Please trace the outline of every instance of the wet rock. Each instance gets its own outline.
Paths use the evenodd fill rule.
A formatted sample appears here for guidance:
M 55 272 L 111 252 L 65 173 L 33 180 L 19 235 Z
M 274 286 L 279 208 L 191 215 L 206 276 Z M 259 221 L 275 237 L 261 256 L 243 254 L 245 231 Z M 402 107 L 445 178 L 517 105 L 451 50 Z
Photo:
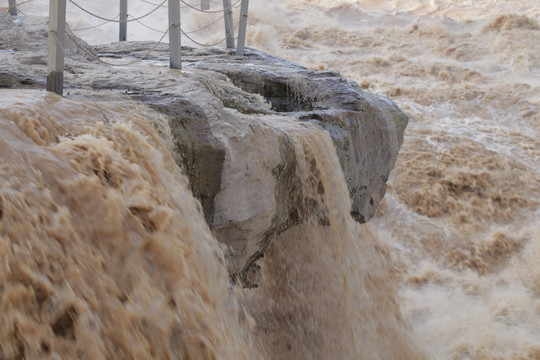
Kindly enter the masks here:
M 350 192 L 352 203 L 352 215 L 357 221 L 366 222 L 372 217 L 385 192 L 387 179 L 394 164 L 403 139 L 403 135 L 408 119 L 390 99 L 365 92 L 354 82 L 341 78 L 338 73 L 311 71 L 296 65 L 263 53 L 252 51 L 247 59 L 229 62 L 213 59 L 196 63 L 195 67 L 225 73 L 238 88 L 264 96 L 272 105 L 272 110 L 281 114 L 294 117 L 301 121 L 309 121 L 319 125 L 328 131 L 334 142 Z
M 212 225 L 215 211 L 214 200 L 220 189 L 226 150 L 225 145 L 213 134 L 209 120 L 203 108 L 192 101 L 188 97 L 158 96 L 134 96 L 133 99 L 147 104 L 152 108 L 168 116 L 178 162 L 183 168 L 190 181 L 190 187 L 201 203 L 207 222 Z
M 338 73 L 313 71 L 287 61 L 253 50 L 248 50 L 245 57 L 238 57 L 226 50 L 183 48 L 183 70 L 169 70 L 168 65 L 168 50 L 166 45 L 147 42 L 121 42 L 92 48 L 71 34 L 68 46 L 72 53 L 66 60 L 65 93 L 95 102 L 112 101 L 136 104 L 149 107 L 168 119 L 176 159 L 188 177 L 194 194 L 200 200 L 207 222 L 218 240 L 228 246 L 229 273 L 248 286 L 256 286 L 253 263 L 265 253 L 275 236 L 310 217 L 316 207 L 315 200 L 305 196 L 296 169 L 295 155 L 290 136 L 280 123 L 290 121 L 309 122 L 327 130 L 334 143 L 349 190 L 351 201 L 351 215 L 359 222 L 369 221 L 385 193 L 387 180 L 402 142 L 407 118 L 390 99 L 364 92 L 353 82 L 341 78 Z M 31 25 L 32 35 L 21 36 L 27 43 L 23 45 L 7 43 L 15 52 L 0 55 L 6 66 L 0 73 L 0 86 L 15 88 L 43 86 L 46 73 L 45 65 L 38 57 L 45 54 L 46 36 L 46 22 L 26 21 L 19 28 L 0 20 L 0 33 L 16 35 Z M 105 62 L 113 62 L 122 66 L 110 66 Z M 100 53 L 101 61 L 94 55 Z

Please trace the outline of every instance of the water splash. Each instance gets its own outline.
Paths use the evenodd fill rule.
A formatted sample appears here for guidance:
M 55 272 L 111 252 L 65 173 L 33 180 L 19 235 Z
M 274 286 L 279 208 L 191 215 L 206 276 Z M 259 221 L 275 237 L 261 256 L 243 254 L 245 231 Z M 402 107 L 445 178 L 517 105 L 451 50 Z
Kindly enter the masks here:
M 0 271 L 1 296 L 0 301 L 0 353 L 3 358 L 34 358 L 45 355 L 67 358 L 184 358 L 199 359 L 222 358 L 257 358 L 247 333 L 248 318 L 243 316 L 231 291 L 220 248 L 207 227 L 199 205 L 188 190 L 187 181 L 174 162 L 166 144 L 146 119 L 150 118 L 167 128 L 166 121 L 141 108 L 135 110 L 129 106 L 69 100 L 41 92 L 3 90 L 0 102 L 0 146 L 3 159 L 1 168 Z
M 309 221 L 285 232 L 276 239 L 261 263 L 262 277 L 260 289 L 249 290 L 247 304 L 256 321 L 258 338 L 275 358 L 284 359 L 421 359 L 425 357 L 411 336 L 410 328 L 400 313 L 394 280 L 392 276 L 389 252 L 385 244 L 372 234 L 368 226 L 360 226 L 350 216 L 350 202 L 344 177 L 332 142 L 328 134 L 320 128 L 304 123 L 280 123 L 272 122 L 273 126 L 281 127 L 291 138 L 294 145 L 298 167 L 297 174 L 302 180 L 302 191 L 305 196 L 316 200 L 318 207 Z

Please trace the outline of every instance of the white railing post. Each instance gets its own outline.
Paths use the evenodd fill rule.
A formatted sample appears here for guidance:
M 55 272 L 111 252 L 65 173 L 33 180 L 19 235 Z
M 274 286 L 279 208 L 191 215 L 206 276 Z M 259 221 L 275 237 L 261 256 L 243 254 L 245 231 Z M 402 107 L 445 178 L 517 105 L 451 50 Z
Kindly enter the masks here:
M 120 0 L 120 16 L 119 21 L 120 19 L 119 28 L 119 41 L 126 41 L 127 39 L 127 9 L 128 5 L 127 0 Z
M 66 7 L 66 0 L 50 0 L 48 45 L 48 61 L 47 84 L 47 91 L 55 92 L 60 95 L 62 95 L 63 91 L 64 56 L 63 49 L 65 41 L 65 29 Z
M 226 44 L 227 48 L 235 48 L 234 36 L 233 13 L 231 4 L 231 0 L 223 0 L 224 16 L 225 28 L 226 40 Z
M 169 38 L 170 60 L 170 68 L 175 69 L 182 69 L 181 58 L 181 39 L 180 6 L 180 0 L 168 0 L 169 18 Z
M 241 4 L 238 35 L 237 45 L 237 49 L 236 54 L 240 56 L 244 56 L 244 51 L 246 32 L 247 25 L 248 13 L 249 0 L 241 0 Z
M 8 5 L 9 3 L 9 14 L 12 16 L 16 16 L 17 14 L 16 0 L 9 0 Z
M 201 10 L 209 10 L 210 8 L 210 0 L 201 0 Z

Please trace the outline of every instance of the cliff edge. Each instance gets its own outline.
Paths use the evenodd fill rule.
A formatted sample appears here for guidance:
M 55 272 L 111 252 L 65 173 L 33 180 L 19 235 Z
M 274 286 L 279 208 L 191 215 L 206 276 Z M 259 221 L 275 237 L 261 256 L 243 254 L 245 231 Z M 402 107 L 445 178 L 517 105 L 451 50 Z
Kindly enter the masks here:
M 300 223 L 317 211 L 318 203 L 302 190 L 307 186 L 324 191 L 316 177 L 311 184 L 302 183 L 297 173 L 296 160 L 288 129 L 291 123 L 310 123 L 325 129 L 332 138 L 349 191 L 352 217 L 359 222 L 366 222 L 372 217 L 386 190 L 386 182 L 396 160 L 408 119 L 390 99 L 362 91 L 355 83 L 342 78 L 335 72 L 312 71 L 295 64 L 255 50 L 247 50 L 244 58 L 222 49 L 182 49 L 183 71 L 168 68 L 168 45 L 145 42 L 125 42 L 92 47 L 69 32 L 66 51 L 64 98 L 95 103 L 112 102 L 144 107 L 151 113 L 168 118 L 169 129 L 158 129 L 171 145 L 174 157 L 189 179 L 192 192 L 199 200 L 209 227 L 220 242 L 226 244 L 229 274 L 249 286 L 253 285 L 250 273 L 256 261 L 266 252 L 275 236 Z M 24 89 L 45 89 L 46 67 L 47 19 L 26 17 L 20 27 L 2 15 L 0 19 L 0 88 Z M 318 222 L 325 224 L 325 217 L 321 215 Z

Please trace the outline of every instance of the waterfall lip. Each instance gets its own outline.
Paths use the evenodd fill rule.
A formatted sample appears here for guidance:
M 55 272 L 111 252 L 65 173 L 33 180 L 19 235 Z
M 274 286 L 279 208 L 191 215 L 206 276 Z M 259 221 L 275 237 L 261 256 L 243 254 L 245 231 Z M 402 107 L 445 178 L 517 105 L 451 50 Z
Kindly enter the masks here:
M 358 222 L 366 222 L 373 216 L 386 191 L 386 182 L 396 159 L 401 144 L 408 119 L 390 99 L 365 92 L 354 82 L 341 78 L 339 73 L 327 71 L 312 71 L 297 65 L 254 50 L 245 61 L 235 59 L 228 62 L 219 57 L 193 63 L 191 67 L 209 71 L 215 71 L 225 75 L 242 92 L 261 96 L 271 105 L 270 114 L 259 115 L 275 119 L 280 116 L 314 124 L 326 130 L 333 140 L 349 190 L 352 203 L 351 216 Z M 238 270 L 239 277 L 244 278 L 251 272 L 250 268 L 264 253 L 272 237 L 310 216 L 308 211 L 300 220 L 295 221 L 289 216 L 283 216 L 271 228 L 276 230 L 260 235 L 259 250 L 246 261 L 244 267 L 233 267 Z M 289 223 L 289 227 L 280 228 L 279 224 Z M 290 193 L 295 191 L 290 187 L 285 192 Z
M 390 99 L 365 92 L 354 82 L 341 77 L 339 73 L 331 71 L 312 71 L 292 62 L 249 48 L 244 57 L 235 56 L 225 49 L 202 49 L 182 48 L 185 69 L 170 71 L 165 65 L 168 47 L 150 42 L 122 42 L 91 47 L 74 35 L 66 53 L 74 55 L 66 64 L 65 78 L 67 97 L 80 97 L 98 103 L 102 101 L 117 101 L 150 108 L 168 119 L 173 143 L 173 156 L 189 178 L 192 191 L 201 203 L 207 222 L 217 239 L 228 246 L 229 274 L 248 274 L 253 265 L 267 250 L 275 236 L 309 218 L 317 206 L 301 192 L 294 149 L 285 123 L 292 121 L 317 126 L 327 131 L 334 144 L 351 198 L 351 215 L 357 222 L 367 222 L 373 215 L 386 190 L 386 183 L 400 147 L 408 119 Z M 40 71 L 44 52 L 42 39 L 26 34 L 24 27 L 16 27 L 22 41 L 28 41 L 13 53 L 4 56 L 9 64 L 0 73 L 0 88 L 37 88 L 43 86 L 45 80 Z M 84 53 L 87 46 L 92 53 L 117 59 L 136 59 L 141 60 L 128 66 L 110 66 Z M 46 35 L 46 20 L 34 19 L 29 21 L 33 29 L 42 27 Z

